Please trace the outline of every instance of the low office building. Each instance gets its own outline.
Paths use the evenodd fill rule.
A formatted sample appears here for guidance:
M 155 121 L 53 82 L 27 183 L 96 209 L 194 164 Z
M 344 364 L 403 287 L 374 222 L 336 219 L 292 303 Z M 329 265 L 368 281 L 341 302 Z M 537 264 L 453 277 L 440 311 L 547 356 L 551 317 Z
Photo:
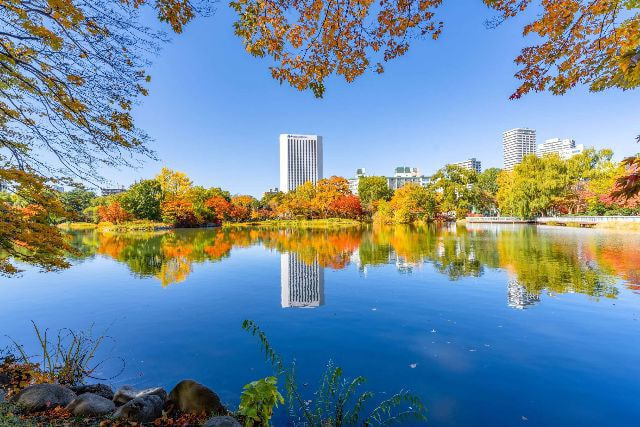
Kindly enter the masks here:
M 537 154 L 540 157 L 550 154 L 555 153 L 565 160 L 575 155 L 580 154 L 584 151 L 584 147 L 582 143 L 577 145 L 573 139 L 566 138 L 564 139 L 556 138 L 546 139 L 544 143 L 538 145 Z
M 403 166 L 395 168 L 394 176 L 390 177 L 387 177 L 387 182 L 389 189 L 396 190 L 407 184 L 411 183 L 426 187 L 430 182 L 430 177 L 421 174 L 418 168 Z

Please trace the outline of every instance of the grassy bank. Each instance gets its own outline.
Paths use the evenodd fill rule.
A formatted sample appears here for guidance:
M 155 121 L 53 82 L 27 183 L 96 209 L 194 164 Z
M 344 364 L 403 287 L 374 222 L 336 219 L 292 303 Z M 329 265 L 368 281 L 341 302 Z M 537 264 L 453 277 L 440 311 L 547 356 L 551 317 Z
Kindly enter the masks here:
M 97 224 L 84 222 L 65 223 L 57 225 L 59 228 L 70 231 L 81 230 L 95 230 L 113 232 L 149 231 L 165 230 L 173 228 L 172 226 L 164 223 L 142 220 L 132 221 L 119 224 L 115 224 L 110 222 L 101 222 Z
M 331 229 L 350 228 L 363 226 L 364 222 L 348 219 L 330 218 L 328 219 L 298 220 L 272 220 L 236 223 L 224 223 L 222 227 L 226 229 L 237 228 L 255 227 L 277 229 L 293 228 L 302 229 Z

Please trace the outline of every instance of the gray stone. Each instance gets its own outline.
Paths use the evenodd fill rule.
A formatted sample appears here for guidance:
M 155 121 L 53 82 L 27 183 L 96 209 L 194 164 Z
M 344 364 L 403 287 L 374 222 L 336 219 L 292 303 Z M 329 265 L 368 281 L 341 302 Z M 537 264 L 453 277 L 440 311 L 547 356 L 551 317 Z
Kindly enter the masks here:
M 6 395 L 7 394 L 5 390 L 0 387 L 0 403 L 3 403 Z
M 111 400 L 99 395 L 91 393 L 83 393 L 71 402 L 66 408 L 76 416 L 85 417 L 90 417 L 101 416 L 109 414 L 115 410 L 115 405 L 112 400 Z
M 208 420 L 202 427 L 242 427 L 242 425 L 234 418 L 230 416 L 217 416 Z
M 136 398 L 152 395 L 155 395 L 161 398 L 163 403 L 163 405 L 167 397 L 167 393 L 164 389 L 160 387 L 150 388 L 142 390 L 137 390 L 127 384 L 118 389 L 114 395 L 113 398 L 114 403 L 118 406 L 122 405 Z
M 67 406 L 70 402 L 76 398 L 76 394 L 69 389 L 63 386 L 55 384 L 37 384 L 26 388 L 19 393 L 13 400 L 14 403 L 29 412 L 41 411 L 59 406 Z
M 78 395 L 86 393 L 90 393 L 98 395 L 110 400 L 113 400 L 114 394 L 113 389 L 109 385 L 103 384 L 92 384 L 88 385 L 84 385 L 74 386 L 70 388 Z
M 193 380 L 183 380 L 176 385 L 170 393 L 167 399 L 166 407 L 168 412 L 172 413 L 177 411 L 182 413 L 211 414 L 223 414 L 227 413 L 217 394 L 207 387 Z
M 116 419 L 145 423 L 151 422 L 162 416 L 162 409 L 165 401 L 158 395 L 152 394 L 134 398 L 117 409 L 114 415 Z

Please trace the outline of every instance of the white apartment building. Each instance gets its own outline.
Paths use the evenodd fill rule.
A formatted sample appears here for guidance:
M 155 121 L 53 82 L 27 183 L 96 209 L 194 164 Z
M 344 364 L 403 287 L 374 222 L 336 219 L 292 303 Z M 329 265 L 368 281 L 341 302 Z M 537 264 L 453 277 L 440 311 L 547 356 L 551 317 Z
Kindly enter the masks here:
M 564 139 L 556 138 L 546 139 L 544 143 L 538 145 L 537 154 L 540 157 L 548 154 L 557 153 L 561 158 L 565 160 L 577 154 L 581 154 L 584 150 L 584 145 L 582 144 L 577 145 L 573 139 L 566 138 Z
M 454 165 L 459 166 L 463 168 L 476 171 L 479 175 L 482 172 L 481 163 L 480 161 L 476 160 L 476 158 L 471 158 L 462 162 L 454 163 Z
M 430 182 L 430 177 L 425 176 L 420 174 L 420 172 L 418 168 L 404 166 L 400 166 L 395 168 L 395 172 L 393 177 L 387 177 L 387 183 L 388 187 L 395 191 L 396 190 L 409 183 L 413 183 L 422 186 L 427 186 Z
M 279 138 L 280 150 L 280 191 L 287 192 L 294 190 L 299 186 L 307 182 L 311 182 L 315 185 L 323 176 L 323 161 L 322 136 L 316 135 L 281 134 Z
M 324 304 L 324 268 L 319 265 L 317 259 L 310 264 L 308 264 L 298 258 L 295 253 L 283 253 L 281 256 L 281 306 L 284 308 L 292 307 L 303 308 L 312 308 L 320 306 Z
M 503 153 L 504 169 L 511 170 L 515 165 L 520 163 L 525 156 L 531 154 L 536 154 L 536 130 L 525 128 L 516 128 L 503 132 Z

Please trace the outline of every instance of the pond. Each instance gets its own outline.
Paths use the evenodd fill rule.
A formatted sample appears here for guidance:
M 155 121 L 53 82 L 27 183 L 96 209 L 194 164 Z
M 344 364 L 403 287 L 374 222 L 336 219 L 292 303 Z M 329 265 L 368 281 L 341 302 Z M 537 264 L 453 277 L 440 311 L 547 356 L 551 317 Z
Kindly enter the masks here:
M 479 224 L 455 227 L 380 227 L 326 231 L 248 229 L 202 229 L 123 234 L 80 232 L 71 235 L 78 253 L 72 256 L 72 267 L 59 273 L 41 273 L 28 269 L 20 278 L 0 278 L 0 347 L 15 337 L 34 355 L 37 351 L 31 321 L 54 332 L 62 328 L 87 329 L 113 337 L 103 346 L 101 374 L 107 377 L 120 371 L 120 361 L 125 361 L 124 371 L 110 383 L 171 387 L 180 379 L 193 378 L 213 388 L 229 406 L 236 407 L 243 384 L 270 374 L 256 338 L 241 329 L 243 319 L 252 319 L 262 327 L 274 348 L 288 361 L 295 359 L 300 383 L 312 390 L 329 359 L 344 369 L 346 376 L 366 376 L 366 388 L 387 396 L 404 388 L 420 396 L 428 409 L 429 425 L 635 425 L 640 417 L 640 338 L 640 234 L 569 228 Z M 285 423 L 281 407 L 275 425 Z

